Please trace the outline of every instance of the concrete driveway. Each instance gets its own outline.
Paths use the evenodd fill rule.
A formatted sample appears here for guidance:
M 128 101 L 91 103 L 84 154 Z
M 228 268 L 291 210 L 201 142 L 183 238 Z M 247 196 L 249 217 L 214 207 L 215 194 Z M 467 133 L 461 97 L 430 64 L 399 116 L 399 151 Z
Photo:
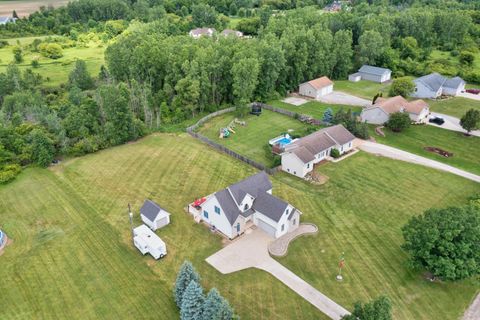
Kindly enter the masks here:
M 457 95 L 458 97 L 462 97 L 474 100 L 480 101 L 480 94 L 474 94 L 466 92 L 462 92 Z
M 349 314 L 347 310 L 333 301 L 269 256 L 268 251 L 268 246 L 274 239 L 261 230 L 257 228 L 249 234 L 244 234 L 233 242 L 206 259 L 207 262 L 219 271 L 224 274 L 235 272 L 249 268 L 256 268 L 268 272 L 332 319 L 341 319 L 342 315 Z
M 333 91 L 333 92 L 324 96 L 319 98 L 318 100 L 325 103 L 336 104 L 348 105 L 366 107 L 364 106 L 369 106 L 371 105 L 371 101 L 366 99 L 360 98 L 343 92 L 337 91 Z
M 427 121 L 427 124 L 430 125 L 449 130 L 454 131 L 465 133 L 467 131 L 463 129 L 460 124 L 460 119 L 459 119 L 455 117 L 444 114 L 433 112 L 431 112 L 430 118 L 435 116 L 444 118 L 445 122 L 444 124 L 440 125 L 435 124 Z M 475 130 L 470 133 L 471 135 L 478 136 L 480 137 L 480 130 Z
M 480 183 L 480 176 L 471 173 L 442 163 L 437 161 L 433 160 L 420 156 L 395 148 L 385 145 L 368 141 L 363 141 L 358 144 L 358 147 L 362 150 L 369 153 L 403 161 L 421 165 L 444 171 L 457 175 L 476 182 Z

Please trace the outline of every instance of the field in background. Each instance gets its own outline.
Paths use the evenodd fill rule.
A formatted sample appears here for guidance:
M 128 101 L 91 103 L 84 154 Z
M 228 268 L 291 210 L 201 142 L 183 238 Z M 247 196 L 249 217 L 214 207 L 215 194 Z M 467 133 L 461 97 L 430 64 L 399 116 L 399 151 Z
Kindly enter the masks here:
M 317 101 L 312 100 L 302 105 L 298 106 L 292 105 L 279 100 L 275 100 L 273 101 L 269 101 L 267 104 L 280 108 L 288 110 L 302 114 L 308 115 L 317 119 L 323 119 L 324 112 L 329 108 L 331 108 L 334 114 L 335 113 L 342 108 L 345 112 L 350 109 L 354 112 L 361 112 L 362 108 L 360 107 L 345 105 L 328 104 Z
M 14 9 L 19 17 L 23 17 L 27 16 L 36 11 L 42 6 L 49 7 L 47 6 L 59 7 L 68 4 L 69 0 L 8 0 L 2 0 L 0 3 L 0 16 L 11 16 Z
M 382 93 L 384 97 L 388 97 L 388 93 L 391 83 L 391 82 L 382 84 L 371 81 L 362 80 L 358 82 L 353 82 L 346 80 L 335 80 L 334 83 L 334 91 L 340 91 L 354 95 L 363 98 L 367 99 L 372 100 L 374 96 L 378 93 Z
M 320 312 L 267 273 L 252 269 L 229 275 L 221 275 L 203 260 L 222 246 L 221 238 L 210 233 L 205 226 L 195 224 L 184 208 L 189 202 L 226 186 L 255 172 L 252 168 L 212 149 L 186 135 L 157 134 L 133 143 L 67 161 L 49 170 L 27 168 L 14 183 L 0 187 L 0 207 L 2 227 L 14 241 L 1 257 L 0 281 L 0 318 L 144 318 L 161 317 L 167 319 L 179 318 L 173 300 L 172 289 L 177 270 L 185 258 L 191 260 L 202 276 L 202 283 L 206 288 L 217 287 L 229 300 L 243 319 L 325 319 Z M 331 178 L 324 186 L 314 186 L 283 173 L 272 178 L 274 194 L 290 202 L 303 212 L 302 221 L 316 223 L 320 230 L 318 236 L 301 238 L 294 241 L 288 255 L 280 261 L 325 294 L 350 310 L 356 300 L 367 300 L 386 293 L 393 301 L 394 319 L 458 319 L 478 289 L 478 283 L 472 279 L 454 283 L 431 282 L 423 279 L 421 274 L 407 269 L 407 255 L 399 248 L 402 242 L 400 228 L 410 216 L 420 214 L 424 209 L 464 203 L 469 195 L 480 191 L 479 185 L 453 175 L 422 167 L 359 153 L 339 163 L 319 167 L 320 172 Z M 140 224 L 138 210 L 146 197 L 158 202 L 172 213 L 171 224 L 157 232 L 167 244 L 169 254 L 159 262 L 143 256 L 131 245 L 126 203 L 131 203 L 135 212 L 135 225 Z M 343 251 L 346 257 L 345 280 L 340 283 L 335 280 L 339 255 Z

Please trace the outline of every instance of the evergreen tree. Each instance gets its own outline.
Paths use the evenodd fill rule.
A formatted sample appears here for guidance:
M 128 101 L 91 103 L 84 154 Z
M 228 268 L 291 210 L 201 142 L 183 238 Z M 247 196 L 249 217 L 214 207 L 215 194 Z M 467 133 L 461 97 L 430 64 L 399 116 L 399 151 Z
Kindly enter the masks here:
M 85 61 L 78 59 L 75 64 L 74 68 L 69 75 L 69 85 L 70 87 L 75 86 L 83 90 L 87 90 L 93 88 L 94 83 L 87 69 Z
M 331 108 L 330 107 L 324 112 L 323 117 L 323 119 L 322 119 L 324 122 L 331 123 L 333 119 L 333 112 Z
M 174 292 L 175 302 L 180 309 L 182 306 L 182 301 L 184 293 L 187 287 L 191 281 L 200 282 L 200 277 L 193 266 L 189 261 L 185 261 L 182 265 L 178 274 L 175 285 Z
M 201 287 L 197 281 L 192 280 L 187 287 L 183 295 L 180 313 L 180 320 L 197 320 L 201 319 L 202 315 L 202 310 L 204 302 L 204 298 L 203 291 Z
M 14 19 L 19 19 L 19 17 L 15 9 L 14 11 L 13 9 L 12 16 Z
M 40 129 L 33 129 L 29 135 L 31 141 L 32 149 L 32 160 L 38 165 L 42 167 L 46 167 L 53 161 L 55 153 L 54 145 L 52 141 L 45 132 L 44 130 Z
M 480 111 L 473 109 L 469 109 L 466 113 L 461 119 L 460 121 L 460 125 L 466 130 L 469 135 L 472 130 L 478 129 L 477 128 L 479 127 L 480 123 Z
M 228 301 L 221 296 L 216 288 L 214 288 L 209 291 L 204 304 L 203 307 L 202 320 L 231 320 L 233 317 L 233 311 L 228 302 Z

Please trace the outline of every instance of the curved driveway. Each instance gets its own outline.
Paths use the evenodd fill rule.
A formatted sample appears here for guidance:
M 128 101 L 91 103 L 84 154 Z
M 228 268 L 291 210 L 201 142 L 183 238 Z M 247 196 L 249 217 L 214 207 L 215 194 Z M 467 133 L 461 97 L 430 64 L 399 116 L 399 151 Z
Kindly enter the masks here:
M 480 183 L 480 176 L 474 174 L 442 163 L 437 161 L 426 158 L 418 155 L 385 145 L 369 141 L 362 141 L 358 143 L 358 147 L 362 150 L 369 153 L 378 155 L 394 159 L 400 160 L 425 166 L 448 172 L 465 178 L 476 182 Z
M 444 124 L 440 125 L 438 125 L 434 123 L 427 122 L 428 126 L 429 125 L 435 126 L 440 128 L 459 132 L 466 133 L 466 129 L 465 131 L 460 124 L 460 119 L 457 118 L 449 115 L 433 112 L 432 111 L 430 117 L 432 117 L 436 116 L 444 118 L 445 122 Z M 475 130 L 470 133 L 471 135 L 480 137 L 480 130 Z

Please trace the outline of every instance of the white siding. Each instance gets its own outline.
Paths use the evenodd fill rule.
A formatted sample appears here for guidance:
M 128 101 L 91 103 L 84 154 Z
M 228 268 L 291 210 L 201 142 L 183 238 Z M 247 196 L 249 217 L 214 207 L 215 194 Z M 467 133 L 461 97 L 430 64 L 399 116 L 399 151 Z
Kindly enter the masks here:
M 360 116 L 362 122 L 366 122 L 370 124 L 383 124 L 389 120 L 389 116 L 382 109 L 378 107 L 373 108 L 363 109 Z
M 319 98 L 333 92 L 333 84 L 325 87 L 324 87 L 317 91 L 317 98 Z
M 299 85 L 299 93 L 302 95 L 314 98 L 318 97 L 317 96 L 317 91 L 313 86 L 308 83 L 304 83 Z
M 283 154 L 281 159 L 282 165 L 282 170 L 302 178 L 309 172 L 313 170 L 313 161 L 307 164 L 305 164 L 293 153 L 287 153 Z
M 432 90 L 432 89 L 424 85 L 422 82 L 418 81 L 414 81 L 414 82 L 416 86 L 413 94 L 412 95 L 413 97 L 422 98 L 429 98 L 433 99 L 439 97 L 441 94 L 441 89 L 440 89 L 436 92 Z
M 353 142 L 351 142 L 353 141 L 349 142 L 345 144 L 338 146 L 337 147 L 340 153 L 341 154 L 345 153 L 349 151 L 353 148 Z
M 357 82 L 361 80 L 361 75 L 355 74 L 351 74 L 350 76 L 349 74 L 348 80 L 352 82 Z
M 229 222 L 224 213 L 215 196 L 210 197 L 203 205 L 202 203 L 201 216 L 202 220 L 213 226 L 228 237 L 228 238 L 232 238 L 232 226 Z M 215 205 L 220 209 L 220 214 L 215 212 Z M 204 211 L 208 211 L 208 218 L 205 218 Z

